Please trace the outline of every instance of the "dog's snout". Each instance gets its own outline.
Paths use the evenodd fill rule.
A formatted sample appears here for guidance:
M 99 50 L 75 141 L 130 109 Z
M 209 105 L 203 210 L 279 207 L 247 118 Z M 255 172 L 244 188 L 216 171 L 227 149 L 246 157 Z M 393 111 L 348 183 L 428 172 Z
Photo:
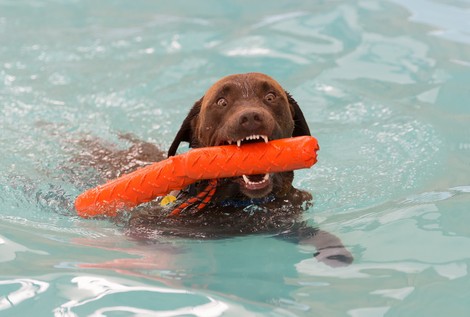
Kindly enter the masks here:
M 243 113 L 242 113 L 239 118 L 239 123 L 242 128 L 249 130 L 255 130 L 262 126 L 265 120 L 263 114 L 259 112 L 255 111 L 247 111 Z

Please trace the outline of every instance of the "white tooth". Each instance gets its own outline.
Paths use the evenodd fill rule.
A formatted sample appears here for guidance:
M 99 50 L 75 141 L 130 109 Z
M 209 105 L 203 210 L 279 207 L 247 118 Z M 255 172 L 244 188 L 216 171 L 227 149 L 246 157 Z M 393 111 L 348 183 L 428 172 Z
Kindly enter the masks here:
M 255 135 L 254 137 L 255 139 L 259 139 L 261 137 L 259 135 Z
M 260 136 L 262 137 L 265 143 L 268 143 L 268 137 L 264 135 Z
M 237 146 L 240 147 L 241 145 L 241 140 L 237 140 Z
M 263 178 L 263 181 L 267 181 L 269 178 L 269 174 L 265 174 Z
M 250 184 L 251 183 L 246 175 L 242 175 L 243 179 L 245 182 L 246 183 Z
M 232 141 L 227 141 L 230 146 L 232 143 Z

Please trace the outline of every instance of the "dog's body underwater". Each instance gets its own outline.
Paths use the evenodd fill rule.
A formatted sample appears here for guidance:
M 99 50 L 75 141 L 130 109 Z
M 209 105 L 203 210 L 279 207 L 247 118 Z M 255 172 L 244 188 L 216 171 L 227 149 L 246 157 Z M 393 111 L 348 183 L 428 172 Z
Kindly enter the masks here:
M 208 181 L 201 181 L 177 193 L 172 193 L 177 199 L 173 203 L 163 206 L 160 200 L 133 209 L 128 224 L 128 231 L 135 236 L 147 236 L 169 235 L 204 238 L 220 238 L 243 234 L 264 233 L 299 242 L 313 244 L 317 250 L 317 258 L 331 265 L 345 265 L 352 262 L 352 256 L 337 237 L 324 231 L 309 226 L 301 217 L 303 211 L 311 205 L 312 196 L 307 192 L 294 188 L 292 184 L 294 173 L 290 172 L 250 175 L 244 175 L 240 177 L 219 179 L 211 197 L 201 208 L 194 208 L 201 205 L 196 198 L 210 185 Z M 195 103 L 184 120 L 168 151 L 167 156 L 176 155 L 180 142 L 186 142 L 193 148 L 232 144 L 243 147 L 247 143 L 261 142 L 310 134 L 309 127 L 299 106 L 292 96 L 283 89 L 279 83 L 269 76 L 259 73 L 249 73 L 232 75 L 222 78 L 209 88 L 205 95 Z M 164 152 L 154 145 L 125 136 L 133 145 L 127 150 L 113 150 L 96 140 L 88 140 L 82 144 L 88 150 L 78 155 L 76 161 L 81 164 L 94 167 L 105 180 L 133 170 L 139 167 L 165 158 Z M 172 209 L 182 205 L 185 206 L 177 217 L 167 217 Z

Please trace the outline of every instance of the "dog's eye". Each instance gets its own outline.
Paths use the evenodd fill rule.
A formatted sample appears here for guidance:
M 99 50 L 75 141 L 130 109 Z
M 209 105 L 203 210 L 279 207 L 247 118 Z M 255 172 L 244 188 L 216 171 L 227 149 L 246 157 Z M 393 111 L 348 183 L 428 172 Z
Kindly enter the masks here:
M 273 102 L 275 100 L 276 96 L 274 93 L 269 93 L 265 96 L 265 100 L 269 102 Z
M 221 98 L 217 100 L 217 105 L 224 107 L 227 105 L 227 100 L 225 98 Z

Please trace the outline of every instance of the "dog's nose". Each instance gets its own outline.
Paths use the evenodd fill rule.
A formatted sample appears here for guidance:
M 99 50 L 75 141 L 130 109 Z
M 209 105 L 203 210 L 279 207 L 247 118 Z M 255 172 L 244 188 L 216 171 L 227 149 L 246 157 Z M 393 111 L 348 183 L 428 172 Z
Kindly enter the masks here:
M 242 113 L 239 119 L 239 123 L 242 128 L 249 130 L 255 130 L 259 128 L 264 122 L 264 118 L 263 114 L 255 111 L 249 111 Z

